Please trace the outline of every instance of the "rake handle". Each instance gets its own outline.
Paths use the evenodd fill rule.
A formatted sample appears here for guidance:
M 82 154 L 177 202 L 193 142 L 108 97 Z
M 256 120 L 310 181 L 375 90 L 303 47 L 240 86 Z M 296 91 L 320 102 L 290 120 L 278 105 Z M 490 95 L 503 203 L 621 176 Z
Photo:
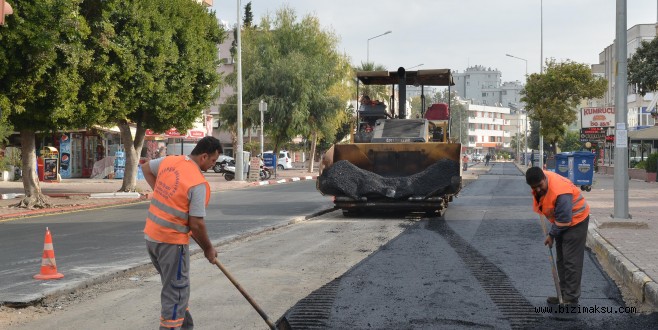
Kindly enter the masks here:
M 549 245 L 548 250 L 549 248 L 549 257 L 554 284 L 555 284 L 556 292 L 557 297 L 560 304 L 563 304 L 563 299 L 559 282 L 559 276 L 557 272 L 553 255 L 552 249 Z M 546 226 L 544 222 L 544 217 L 540 215 L 540 221 L 544 235 L 544 237 L 548 235 Z
M 276 330 L 274 323 L 270 320 L 266 313 L 262 310 L 252 298 L 242 287 L 232 275 L 228 271 L 221 263 L 216 257 L 213 262 L 229 280 L 238 290 L 258 313 L 272 330 Z

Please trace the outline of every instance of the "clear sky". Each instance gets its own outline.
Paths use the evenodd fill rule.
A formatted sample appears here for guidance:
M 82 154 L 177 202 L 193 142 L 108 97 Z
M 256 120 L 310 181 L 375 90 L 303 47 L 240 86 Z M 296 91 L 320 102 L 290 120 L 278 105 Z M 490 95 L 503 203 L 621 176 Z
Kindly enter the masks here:
M 339 49 L 349 56 L 354 65 L 367 60 L 368 39 L 391 30 L 392 33 L 370 40 L 369 45 L 370 61 L 383 65 L 393 72 L 400 66 L 408 67 L 423 64 L 419 69 L 449 68 L 461 72 L 469 66 L 480 65 L 501 71 L 503 81 L 524 80 L 525 62 L 504 55 L 509 54 L 528 60 L 528 73 L 540 72 L 541 29 L 543 25 L 543 58 L 568 59 L 589 64 L 599 63 L 598 55 L 615 40 L 616 27 L 616 0 L 544 0 L 543 5 L 540 0 L 418 0 L 252 0 L 252 9 L 256 24 L 263 15 L 272 15 L 285 4 L 293 8 L 299 17 L 310 14 L 318 17 L 323 27 L 334 32 L 340 39 Z M 657 0 L 627 0 L 627 28 L 639 24 L 655 24 L 658 18 Z M 232 25 L 236 22 L 238 0 L 214 0 L 213 8 L 220 19 Z M 248 1 L 241 0 L 242 11 Z M 543 9 L 543 24 L 540 19 Z

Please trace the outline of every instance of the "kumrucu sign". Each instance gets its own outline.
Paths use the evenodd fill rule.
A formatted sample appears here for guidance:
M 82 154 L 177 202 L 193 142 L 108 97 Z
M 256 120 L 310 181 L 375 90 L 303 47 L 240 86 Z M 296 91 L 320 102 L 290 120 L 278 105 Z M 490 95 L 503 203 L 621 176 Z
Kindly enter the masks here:
M 581 118 L 582 128 L 599 127 L 613 127 L 615 122 L 615 107 L 586 107 L 581 109 Z

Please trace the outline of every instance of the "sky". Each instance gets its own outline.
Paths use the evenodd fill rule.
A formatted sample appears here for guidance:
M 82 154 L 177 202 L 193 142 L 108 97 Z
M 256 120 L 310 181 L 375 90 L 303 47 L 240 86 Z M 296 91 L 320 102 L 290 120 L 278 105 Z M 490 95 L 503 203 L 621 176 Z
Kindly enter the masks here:
M 543 49 L 543 59 L 553 58 L 559 61 L 568 59 L 581 63 L 592 64 L 599 63 L 599 54 L 614 41 L 616 33 L 616 0 L 438 0 L 251 0 L 255 24 L 264 16 L 273 15 L 285 5 L 295 10 L 299 18 L 309 14 L 318 17 L 323 28 L 336 34 L 340 38 L 338 50 L 349 56 L 354 66 L 366 61 L 368 50 L 370 61 L 394 71 L 401 66 L 408 68 L 423 64 L 411 70 L 448 68 L 462 73 L 467 67 L 477 65 L 499 70 L 502 74 L 502 81 L 524 81 L 526 61 L 505 56 L 509 54 L 527 60 L 528 74 L 539 72 Z M 658 18 L 658 0 L 627 0 L 627 28 L 640 24 L 655 24 Z M 213 8 L 219 19 L 232 25 L 236 22 L 238 0 L 214 0 Z M 247 0 L 241 0 L 241 13 L 243 17 Z M 387 31 L 392 33 L 368 40 Z

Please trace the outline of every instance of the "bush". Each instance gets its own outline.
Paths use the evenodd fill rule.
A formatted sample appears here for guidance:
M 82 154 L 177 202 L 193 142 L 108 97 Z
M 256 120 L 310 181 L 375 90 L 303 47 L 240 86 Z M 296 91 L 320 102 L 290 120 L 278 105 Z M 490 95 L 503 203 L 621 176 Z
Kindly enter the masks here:
M 652 173 L 656 173 L 658 169 L 658 151 L 657 153 L 653 153 L 649 155 L 646 161 L 647 162 L 646 167 L 646 172 Z
M 646 169 L 646 160 L 642 160 L 644 161 L 634 162 L 636 161 L 631 161 L 631 168 L 642 169 Z

